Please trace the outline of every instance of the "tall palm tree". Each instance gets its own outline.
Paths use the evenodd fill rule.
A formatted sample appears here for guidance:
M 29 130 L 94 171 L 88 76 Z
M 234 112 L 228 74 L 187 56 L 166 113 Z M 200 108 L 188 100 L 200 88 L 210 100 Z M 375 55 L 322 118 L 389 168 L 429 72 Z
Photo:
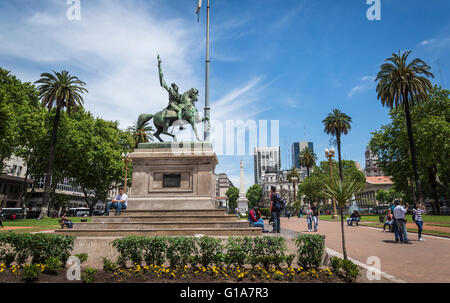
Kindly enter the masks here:
M 390 107 L 391 109 L 400 107 L 404 109 L 411 156 L 416 186 L 416 194 L 414 200 L 423 201 L 421 184 L 418 169 L 415 144 L 413 134 L 410 110 L 414 105 L 426 100 L 431 92 L 432 88 L 432 83 L 425 77 L 430 77 L 434 78 L 434 76 L 430 71 L 431 68 L 423 61 L 417 58 L 413 60 L 408 64 L 407 61 L 411 51 L 407 51 L 401 54 L 399 50 L 398 54 L 392 54 L 392 57 L 386 59 L 384 64 L 380 68 L 375 81 L 379 81 L 376 89 L 378 96 L 384 106 Z
M 352 118 L 344 113 L 337 109 L 334 109 L 332 113 L 328 114 L 328 115 L 322 122 L 325 128 L 324 131 L 326 133 L 336 137 L 336 140 L 338 151 L 339 175 L 341 180 L 343 180 L 343 173 L 341 157 L 341 135 L 346 135 L 351 130 L 351 126 Z
M 344 259 L 347 259 L 347 255 L 345 243 L 344 224 L 344 218 L 343 211 L 346 204 L 350 202 L 354 195 L 356 195 L 363 191 L 365 184 L 360 182 L 355 179 L 343 179 L 345 180 L 337 179 L 329 180 L 329 182 L 323 184 L 324 189 L 320 193 L 326 198 L 335 199 L 340 207 L 341 227 L 342 243 Z
M 71 76 L 68 71 L 63 70 L 62 72 L 45 73 L 41 74 L 41 79 L 35 82 L 41 85 L 38 87 L 40 95 L 39 96 L 44 106 L 50 111 L 54 108 L 56 109 L 51 137 L 47 169 L 43 197 L 43 202 L 41 210 L 41 216 L 46 216 L 48 208 L 51 182 L 53 171 L 55 156 L 55 149 L 57 141 L 57 136 L 61 113 L 64 109 L 69 110 L 74 110 L 83 103 L 82 93 L 87 93 L 88 91 L 82 87 L 86 84 L 75 76 Z
M 310 168 L 314 167 L 315 164 L 318 158 L 314 151 L 308 147 L 305 147 L 300 153 L 298 161 L 300 165 L 307 168 L 307 175 L 309 178 L 310 174 Z
M 154 137 L 152 133 L 155 130 L 149 125 L 149 121 L 145 121 L 144 116 L 141 115 L 136 122 L 134 122 L 132 126 L 127 129 L 132 133 L 133 138 L 135 142 L 135 148 L 137 148 L 140 143 L 146 143 L 150 141 L 154 141 Z

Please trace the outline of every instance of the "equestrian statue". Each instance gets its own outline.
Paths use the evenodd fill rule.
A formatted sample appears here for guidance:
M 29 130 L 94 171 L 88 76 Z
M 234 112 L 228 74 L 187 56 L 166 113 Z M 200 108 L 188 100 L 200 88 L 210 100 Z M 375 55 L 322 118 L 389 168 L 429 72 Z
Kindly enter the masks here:
M 164 142 L 159 135 L 163 134 L 172 137 L 175 142 L 177 141 L 176 137 L 173 133 L 169 132 L 169 128 L 174 125 L 178 121 L 183 122 L 187 121 L 192 127 L 197 140 L 201 141 L 198 135 L 196 124 L 210 120 L 207 118 L 200 119 L 195 103 L 198 101 L 199 90 L 193 88 L 180 95 L 178 86 L 173 82 L 169 87 L 166 82 L 165 82 L 161 66 L 161 60 L 158 54 L 158 64 L 160 84 L 169 94 L 169 104 L 165 109 L 153 115 L 149 114 L 144 114 L 140 115 L 139 120 L 143 122 L 138 127 L 138 128 L 148 123 L 152 118 L 157 131 L 153 134 L 160 142 Z M 180 130 L 184 129 L 181 124 Z

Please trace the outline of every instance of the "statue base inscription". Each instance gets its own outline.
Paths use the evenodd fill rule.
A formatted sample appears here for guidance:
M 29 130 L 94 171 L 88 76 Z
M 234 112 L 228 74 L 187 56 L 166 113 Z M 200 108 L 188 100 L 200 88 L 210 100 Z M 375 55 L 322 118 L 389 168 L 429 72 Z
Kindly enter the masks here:
M 215 178 L 214 171 L 218 161 L 210 143 L 195 142 L 167 142 L 165 143 L 148 143 L 142 144 L 129 156 L 133 164 L 133 182 L 127 210 L 172 210 L 215 209 Z

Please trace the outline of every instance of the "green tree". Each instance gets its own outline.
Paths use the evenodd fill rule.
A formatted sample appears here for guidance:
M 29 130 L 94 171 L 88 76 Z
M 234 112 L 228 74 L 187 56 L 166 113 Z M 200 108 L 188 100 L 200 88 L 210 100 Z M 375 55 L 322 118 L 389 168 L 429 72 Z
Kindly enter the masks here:
M 260 201 L 262 197 L 262 189 L 260 185 L 256 184 L 254 184 L 247 190 L 246 197 L 248 199 L 249 203 L 249 207 L 251 208 L 259 204 Z
M 307 168 L 307 175 L 309 178 L 310 174 L 310 168 L 314 167 L 316 162 L 318 158 L 314 151 L 309 148 L 310 147 L 305 147 L 300 153 L 298 161 L 300 165 Z
M 309 203 L 319 201 L 324 198 L 322 194 L 323 184 L 330 179 L 330 169 L 328 161 L 322 161 L 319 166 L 315 167 L 314 171 L 309 178 L 307 178 L 300 183 L 298 187 L 299 195 L 303 195 Z M 354 161 L 348 160 L 342 160 L 341 164 L 343 169 L 343 175 L 344 179 L 355 180 L 360 184 L 363 185 L 365 184 L 365 175 L 360 171 L 357 168 Z M 333 179 L 339 179 L 339 173 L 337 169 L 338 165 L 334 160 L 332 163 L 333 167 Z
M 440 214 L 439 199 L 450 199 L 450 164 L 448 160 L 450 156 L 450 101 L 449 97 L 450 91 L 435 87 L 427 101 L 415 105 L 410 112 L 413 125 L 413 136 L 415 140 L 417 161 L 421 186 L 425 197 L 429 197 L 434 200 L 433 207 L 435 213 Z M 411 156 L 408 141 L 408 133 L 403 110 L 399 108 L 395 108 L 390 111 L 391 122 L 372 134 L 369 146 L 379 157 L 378 164 L 386 174 L 392 177 L 395 190 L 404 195 L 410 203 L 414 200 L 414 175 Z
M 392 57 L 386 59 L 384 64 L 381 66 L 376 78 L 378 82 L 377 89 L 378 99 L 381 99 L 382 105 L 391 108 L 402 108 L 405 114 L 408 138 L 416 189 L 415 199 L 423 203 L 423 196 L 417 161 L 417 156 L 413 133 L 412 123 L 410 111 L 416 105 L 427 100 L 432 88 L 431 82 L 425 77 L 434 77 L 430 70 L 431 68 L 423 61 L 417 58 L 408 63 L 407 62 L 408 57 L 412 51 L 407 51 L 401 54 L 399 50 L 398 54 L 392 54 Z
M 230 210 L 233 210 L 237 205 L 237 200 L 239 197 L 239 189 L 233 186 L 227 190 L 226 195 L 228 199 L 228 206 Z
M 118 122 L 106 121 L 100 118 L 94 118 L 91 113 L 80 109 L 79 111 L 70 114 L 69 129 L 67 135 L 65 152 L 70 156 L 71 160 L 67 167 L 67 174 L 73 178 L 73 185 L 81 187 L 84 193 L 85 200 L 92 212 L 96 203 L 100 201 L 104 202 L 107 198 L 108 192 L 124 182 L 124 164 L 121 154 L 131 151 L 135 143 L 129 133 L 118 128 Z
M 333 112 L 328 115 L 322 122 L 324 125 L 324 129 L 325 133 L 329 134 L 336 137 L 336 141 L 338 150 L 339 174 L 340 179 L 343 180 L 343 171 L 341 157 L 341 136 L 347 134 L 351 129 L 351 125 L 352 120 L 349 116 L 337 109 L 334 109 Z
M 132 126 L 128 128 L 128 130 L 132 135 L 135 142 L 135 144 L 134 148 L 137 148 L 140 143 L 146 143 L 150 141 L 154 141 L 154 137 L 152 133 L 155 130 L 149 125 L 149 121 L 145 121 L 144 116 L 140 115 L 138 119 Z
M 8 159 L 14 154 L 16 154 L 19 148 L 30 145 L 29 140 L 33 140 L 38 136 L 37 132 L 42 130 L 42 110 L 38 98 L 38 92 L 32 84 L 28 83 L 23 83 L 14 76 L 8 71 L 0 68 L 0 161 L 0 172 L 3 171 L 4 160 Z
M 49 111 L 55 109 L 55 117 L 53 123 L 48 161 L 43 197 L 43 206 L 41 209 L 41 215 L 46 216 L 48 208 L 51 182 L 53 174 L 53 169 L 54 165 L 57 139 L 58 127 L 62 111 L 66 109 L 70 111 L 75 109 L 83 104 L 83 99 L 81 94 L 89 92 L 83 87 L 85 83 L 74 76 L 71 76 L 68 71 L 63 70 L 62 72 L 52 72 L 55 74 L 45 73 L 41 74 L 41 79 L 35 82 L 41 85 L 38 87 L 40 94 L 39 96 L 42 101 L 42 104 L 47 107 Z
M 344 216 L 343 211 L 346 204 L 352 202 L 352 197 L 360 193 L 364 188 L 364 184 L 361 184 L 357 179 L 353 180 L 349 178 L 343 179 L 336 178 L 338 179 L 330 180 L 322 185 L 325 187 L 322 191 L 322 195 L 327 198 L 335 199 L 339 206 L 340 211 L 341 225 L 342 244 L 344 259 L 347 260 L 347 254 L 345 242 L 344 225 Z
M 399 193 L 393 188 L 391 188 L 387 190 L 381 190 L 383 189 L 378 190 L 376 194 L 376 199 L 384 204 L 388 204 L 393 202 L 395 199 L 399 198 L 403 198 L 401 193 Z

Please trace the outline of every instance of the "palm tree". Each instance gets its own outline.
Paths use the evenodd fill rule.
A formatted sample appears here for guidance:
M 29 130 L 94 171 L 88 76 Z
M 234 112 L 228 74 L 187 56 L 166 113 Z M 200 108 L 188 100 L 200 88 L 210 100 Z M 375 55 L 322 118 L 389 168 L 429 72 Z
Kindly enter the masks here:
M 434 76 L 430 71 L 431 68 L 423 61 L 417 58 L 407 64 L 408 57 L 412 51 L 407 51 L 401 54 L 399 50 L 398 54 L 392 54 L 392 57 L 386 59 L 384 64 L 380 68 L 375 81 L 379 81 L 377 87 L 378 99 L 381 99 L 382 104 L 391 108 L 391 109 L 400 107 L 404 109 L 411 156 L 416 186 L 416 196 L 413 198 L 421 203 L 423 199 L 421 184 L 418 169 L 414 139 L 412 129 L 412 123 L 410 114 L 410 110 L 414 105 L 426 100 L 431 92 L 432 88 L 432 83 L 425 77 L 430 77 L 434 78 Z
M 310 174 L 310 168 L 314 167 L 315 164 L 318 158 L 314 151 L 308 147 L 305 147 L 300 153 L 298 161 L 300 165 L 307 168 L 307 175 L 309 178 Z
M 334 109 L 332 113 L 328 114 L 328 115 L 322 122 L 325 128 L 324 131 L 326 133 L 336 137 L 336 141 L 338 150 L 339 174 L 341 180 L 343 180 L 343 173 L 341 157 L 341 136 L 342 134 L 346 135 L 351 130 L 351 126 L 352 118 L 344 113 L 337 109 Z
M 39 97 L 41 100 L 43 105 L 50 111 L 54 108 L 56 109 L 53 125 L 45 182 L 43 197 L 43 202 L 41 210 L 41 216 L 46 216 L 48 208 L 51 181 L 53 174 L 53 170 L 55 155 L 55 150 L 57 139 L 57 134 L 61 113 L 65 108 L 69 111 L 74 110 L 83 103 L 82 93 L 88 92 L 85 88 L 81 87 L 86 84 L 76 77 L 70 75 L 68 71 L 64 70 L 60 73 L 53 71 L 54 74 L 46 73 L 41 74 L 41 79 L 40 79 L 34 83 L 41 84 L 38 88 L 40 93 Z
M 146 143 L 150 141 L 154 141 L 154 137 L 152 133 L 155 130 L 149 125 L 149 121 L 145 121 L 144 116 L 141 115 L 135 123 L 134 121 L 133 126 L 132 126 L 127 129 L 132 133 L 133 138 L 135 142 L 135 148 L 137 148 L 140 143 Z
M 344 224 L 344 218 L 343 211 L 346 204 L 350 202 L 353 196 L 359 194 L 364 188 L 366 184 L 359 182 L 355 179 L 347 179 L 347 178 L 343 180 L 339 179 L 329 180 L 329 182 L 323 184 L 324 189 L 321 192 L 324 197 L 336 200 L 339 206 L 341 219 L 341 225 L 342 243 L 344 259 L 347 259 L 347 255 L 345 243 Z

